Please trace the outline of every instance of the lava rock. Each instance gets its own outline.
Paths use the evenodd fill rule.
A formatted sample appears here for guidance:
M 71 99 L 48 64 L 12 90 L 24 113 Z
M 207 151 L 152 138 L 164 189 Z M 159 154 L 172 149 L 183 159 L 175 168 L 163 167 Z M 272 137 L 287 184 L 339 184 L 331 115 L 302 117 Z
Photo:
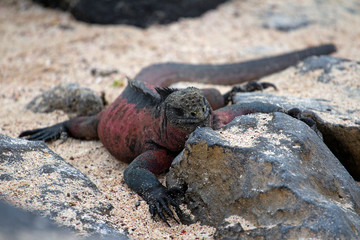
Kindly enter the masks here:
M 338 19 L 336 16 L 337 11 L 340 11 L 342 7 L 346 8 L 349 6 L 340 6 L 334 11 L 329 14 L 329 2 L 322 0 L 317 0 L 319 1 L 314 1 L 303 4 L 299 4 L 299 2 L 287 2 L 268 4 L 267 8 L 259 9 L 257 13 L 264 28 L 279 30 L 278 31 L 288 32 L 300 29 L 308 26 L 312 24 L 327 26 L 336 23 Z M 358 8 L 355 4 L 350 8 Z
M 348 68 L 344 66 L 344 64 L 352 62 L 350 61 L 345 59 L 328 56 L 317 56 L 315 57 L 310 57 L 304 60 L 303 63 L 297 66 L 299 74 L 303 75 L 320 69 L 324 71 L 322 73 L 317 79 L 317 81 L 321 82 L 328 83 L 333 79 L 330 74 L 333 69 L 338 69 L 336 70 L 342 71 Z M 354 62 L 353 65 L 358 65 L 358 63 Z
M 77 238 L 66 229 L 58 227 L 54 222 L 47 218 L 41 217 L 40 215 L 17 208 L 9 204 L 4 201 L 0 200 L 0 239 L 15 240 L 24 240 L 47 239 L 54 239 L 73 240 Z
M 187 185 L 185 200 L 195 218 L 205 224 L 209 224 L 217 228 L 216 236 L 220 239 L 259 238 L 277 239 L 300 238 L 334 238 L 357 239 L 360 233 L 360 188 L 339 161 L 319 138 L 315 132 L 302 122 L 282 113 L 262 114 L 258 113 L 237 117 L 222 129 L 215 131 L 210 128 L 199 128 L 191 134 L 182 153 L 175 159 L 167 176 L 167 187 Z
M 311 22 L 307 17 L 306 15 L 302 15 L 290 16 L 285 14 L 281 14 L 280 13 L 276 14 L 270 14 L 267 18 L 267 20 L 263 25 L 264 28 L 276 29 L 277 30 L 286 32 L 295 30 L 300 28 L 305 27 L 311 24 Z
M 22 139 L 14 139 L 0 134 L 0 175 L 5 177 L 0 178 L 0 197 L 13 204 L 23 209 L 41 214 L 41 215 L 49 217 L 61 225 L 70 228 L 75 228 L 83 234 L 96 235 L 96 239 L 100 239 L 104 237 L 117 236 L 117 239 L 128 239 L 124 234 L 109 222 L 103 220 L 104 212 L 109 212 L 112 208 L 107 201 L 101 194 L 94 183 L 78 170 L 69 164 L 48 148 L 44 142 L 36 141 L 29 141 Z M 25 218 L 26 224 L 31 225 Z
M 226 0 L 187 0 L 179 1 L 157 0 L 139 0 L 135 1 L 129 0 L 59 0 L 54 1 L 44 0 L 33 0 L 36 2 L 43 4 L 44 6 L 60 8 L 71 12 L 76 19 L 89 23 L 108 24 L 124 24 L 133 25 L 144 28 L 148 27 L 154 24 L 167 24 L 176 21 L 182 17 L 197 17 L 209 10 L 215 8 L 220 4 L 226 2 Z
M 90 89 L 82 87 L 76 83 L 63 83 L 37 96 L 27 104 L 26 108 L 34 112 L 39 113 L 46 113 L 51 112 L 55 110 L 62 110 L 67 113 L 70 117 L 83 116 L 87 116 L 94 115 L 101 111 L 104 107 L 104 102 L 100 96 Z
M 323 99 L 303 98 L 296 97 L 290 96 L 278 96 L 268 93 L 261 93 L 251 92 L 249 93 L 244 93 L 236 94 L 233 98 L 234 104 L 249 104 L 253 102 L 259 102 L 279 106 L 285 109 L 290 109 L 296 107 L 302 110 L 323 112 L 326 113 L 330 112 L 337 114 L 341 114 L 341 110 L 337 108 L 337 107 L 327 100 Z
M 355 179 L 360 181 L 360 123 L 358 118 L 360 110 L 357 106 L 360 99 L 360 88 L 355 86 L 349 87 L 346 82 L 348 78 L 359 75 L 360 63 L 332 57 L 328 56 L 321 56 L 319 57 L 311 57 L 306 59 L 299 65 L 289 70 L 287 75 L 278 76 L 281 78 L 290 78 L 290 76 L 297 76 L 294 82 L 300 82 L 309 75 L 314 77 L 311 81 L 325 83 L 331 88 L 337 89 L 336 93 L 338 94 L 337 98 L 342 99 L 347 98 L 352 100 L 355 103 L 351 105 L 342 104 L 341 102 L 336 104 L 329 99 L 299 98 L 291 96 L 279 96 L 263 93 L 243 93 L 237 94 L 234 98 L 235 104 L 248 104 L 252 102 L 268 103 L 288 109 L 296 107 L 304 111 L 311 111 L 315 114 L 309 112 L 308 115 L 314 119 L 318 128 L 323 135 L 325 143 Z M 338 72 L 338 76 L 333 74 Z M 315 70 L 318 74 L 314 74 Z
M 42 216 L 33 212 L 29 212 L 19 208 L 17 208 L 9 204 L 4 201 L 0 200 L 0 239 L 13 240 L 37 240 L 41 239 L 62 240 L 74 240 L 78 239 L 87 240 L 116 240 L 129 239 L 123 235 L 118 234 L 114 235 L 97 236 L 81 237 L 77 236 L 66 228 L 58 226 L 55 222 L 48 218 Z

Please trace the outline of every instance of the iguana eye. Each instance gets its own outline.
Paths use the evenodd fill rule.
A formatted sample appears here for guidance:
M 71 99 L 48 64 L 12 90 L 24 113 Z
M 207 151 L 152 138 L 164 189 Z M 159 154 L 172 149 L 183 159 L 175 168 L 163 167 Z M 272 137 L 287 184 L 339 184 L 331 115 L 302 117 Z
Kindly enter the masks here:
M 184 112 L 183 109 L 179 108 L 173 108 L 173 110 L 176 115 L 181 117 L 184 116 Z

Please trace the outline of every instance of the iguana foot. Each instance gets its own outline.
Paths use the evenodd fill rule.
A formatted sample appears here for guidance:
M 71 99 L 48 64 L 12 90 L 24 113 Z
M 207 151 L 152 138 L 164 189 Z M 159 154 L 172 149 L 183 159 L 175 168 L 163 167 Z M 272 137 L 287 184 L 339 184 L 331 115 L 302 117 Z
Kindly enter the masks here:
M 168 189 L 162 186 L 160 186 L 147 193 L 144 197 L 145 201 L 149 204 L 149 210 L 153 218 L 155 218 L 157 214 L 170 228 L 170 225 L 167 220 L 165 213 L 172 218 L 178 223 L 180 222 L 175 218 L 173 211 L 169 207 L 169 205 L 173 206 L 177 215 L 180 219 L 182 215 L 184 215 L 178 204 L 175 199 L 180 195 L 183 195 L 183 190 L 176 187 Z
M 48 141 L 58 139 L 63 136 L 66 136 L 67 133 L 65 125 L 65 121 L 52 126 L 44 128 L 40 128 L 31 130 L 27 130 L 20 133 L 19 137 L 22 137 L 29 136 L 25 139 L 32 141 Z
M 313 130 L 314 130 L 317 135 L 323 140 L 323 138 L 322 134 L 318 129 L 315 120 L 311 119 L 314 115 L 314 113 L 307 111 L 301 111 L 300 109 L 296 108 L 292 108 L 286 112 L 288 115 L 300 120 L 305 123 Z
M 267 88 L 271 87 L 277 90 L 276 86 L 274 84 L 267 82 L 260 82 L 260 83 L 256 81 L 252 81 L 242 86 L 235 86 L 232 90 L 232 91 L 239 92 L 248 92 L 261 91 Z
M 233 97 L 234 97 L 236 93 L 241 93 L 248 92 L 261 91 L 267 88 L 271 87 L 277 90 L 276 86 L 274 84 L 267 82 L 261 82 L 254 81 L 250 82 L 246 83 L 248 84 L 242 85 L 234 86 L 231 91 L 223 95 L 225 103 L 226 106 L 229 102 L 233 103 Z

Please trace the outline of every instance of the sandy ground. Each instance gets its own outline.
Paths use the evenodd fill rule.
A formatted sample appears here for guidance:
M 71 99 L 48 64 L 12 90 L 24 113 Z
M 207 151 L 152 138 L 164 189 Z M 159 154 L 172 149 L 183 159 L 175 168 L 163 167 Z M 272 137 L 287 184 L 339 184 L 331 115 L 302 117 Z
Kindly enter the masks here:
M 315 24 L 290 32 L 284 32 L 262 28 L 262 17 L 267 9 L 276 8 L 286 1 L 277 0 L 239 1 L 229 2 L 197 19 L 184 19 L 166 26 L 154 26 L 145 30 L 127 26 L 109 26 L 89 25 L 75 21 L 69 14 L 39 7 L 26 0 L 2 0 L 0 6 L 0 134 L 16 137 L 22 130 L 47 126 L 67 119 L 67 115 L 60 111 L 47 114 L 36 114 L 26 110 L 25 105 L 36 95 L 62 82 L 77 82 L 98 92 L 105 92 L 107 101 L 111 102 L 123 90 L 121 86 L 113 86 L 114 81 L 126 82 L 126 76 L 131 78 L 142 68 L 153 63 L 171 61 L 194 63 L 219 63 L 240 61 L 284 52 L 330 42 L 337 44 L 338 51 L 334 56 L 360 61 L 360 16 L 347 11 L 345 4 L 349 4 L 349 9 L 354 7 L 353 1 L 342 1 L 328 0 L 329 15 L 337 20 L 329 24 Z M 153 222 L 148 212 L 148 207 L 143 200 L 137 209 L 134 204 L 141 199 L 124 185 L 122 172 L 127 165 L 115 160 L 99 142 L 68 139 L 64 144 L 59 141 L 51 142 L 50 147 L 91 179 L 111 202 L 115 208 L 109 219 L 121 228 L 128 229 L 130 236 L 136 239 L 174 239 L 193 239 L 211 236 L 214 232 L 213 228 L 197 224 L 186 226 L 171 222 L 172 228 L 167 227 L 163 222 Z M 276 93 L 280 95 L 290 94 L 299 97 L 308 96 L 309 90 L 314 88 L 310 83 L 300 83 L 294 86 L 282 79 L 280 83 L 286 84 Z M 120 73 L 105 77 L 95 77 L 90 74 L 93 68 L 102 70 L 117 69 Z M 298 4 L 305 7 L 311 5 L 313 1 L 305 0 Z M 314 19 L 321 18 L 314 9 Z M 352 83 L 360 84 L 358 76 Z M 318 92 L 312 91 L 312 97 L 322 93 Z M 269 79 L 278 84 L 277 79 Z

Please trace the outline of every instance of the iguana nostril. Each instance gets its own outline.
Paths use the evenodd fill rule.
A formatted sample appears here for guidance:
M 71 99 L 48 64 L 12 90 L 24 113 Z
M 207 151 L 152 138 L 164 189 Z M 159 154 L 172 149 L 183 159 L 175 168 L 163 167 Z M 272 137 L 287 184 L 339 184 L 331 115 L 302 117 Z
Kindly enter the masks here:
M 195 117 L 196 115 L 196 113 L 195 112 L 191 112 L 191 116 Z

